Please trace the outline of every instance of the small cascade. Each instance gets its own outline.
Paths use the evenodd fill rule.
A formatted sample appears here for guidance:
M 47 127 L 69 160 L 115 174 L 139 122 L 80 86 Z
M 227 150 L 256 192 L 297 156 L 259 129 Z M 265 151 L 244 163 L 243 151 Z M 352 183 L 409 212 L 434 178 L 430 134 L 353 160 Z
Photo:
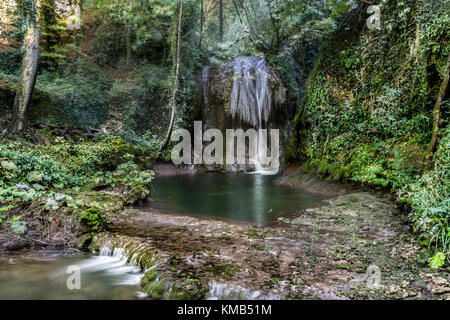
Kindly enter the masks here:
M 107 245 L 101 248 L 98 256 L 94 256 L 80 264 L 79 266 L 83 272 L 89 273 L 93 273 L 97 272 L 112 276 L 114 276 L 115 281 L 114 285 L 127 285 L 132 286 L 141 284 L 139 283 L 144 274 L 142 269 L 137 260 L 137 254 L 135 254 L 130 258 L 126 253 L 125 249 L 119 248 L 110 249 Z

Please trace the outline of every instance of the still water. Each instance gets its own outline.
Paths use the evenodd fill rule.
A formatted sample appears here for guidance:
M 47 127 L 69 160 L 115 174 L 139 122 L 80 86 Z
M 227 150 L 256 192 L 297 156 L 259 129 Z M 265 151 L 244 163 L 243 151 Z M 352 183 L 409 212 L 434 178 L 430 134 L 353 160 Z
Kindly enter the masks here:
M 263 226 L 279 217 L 291 215 L 299 210 L 320 205 L 323 198 L 285 185 L 276 184 L 275 181 L 280 175 L 238 174 L 222 174 L 213 173 L 209 174 L 203 174 L 161 177 L 156 178 L 153 184 L 152 195 L 152 201 L 146 204 L 150 208 L 163 212 L 199 216 L 206 216 L 220 219 L 242 221 L 253 223 L 259 226 Z

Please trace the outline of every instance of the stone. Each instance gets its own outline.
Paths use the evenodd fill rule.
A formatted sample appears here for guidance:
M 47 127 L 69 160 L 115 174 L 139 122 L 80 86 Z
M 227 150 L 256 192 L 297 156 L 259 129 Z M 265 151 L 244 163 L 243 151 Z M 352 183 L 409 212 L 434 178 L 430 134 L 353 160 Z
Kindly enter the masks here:
M 430 292 L 430 291 L 427 286 L 425 282 L 421 280 L 419 280 L 412 283 L 411 282 L 411 287 L 415 289 L 419 289 L 426 292 Z

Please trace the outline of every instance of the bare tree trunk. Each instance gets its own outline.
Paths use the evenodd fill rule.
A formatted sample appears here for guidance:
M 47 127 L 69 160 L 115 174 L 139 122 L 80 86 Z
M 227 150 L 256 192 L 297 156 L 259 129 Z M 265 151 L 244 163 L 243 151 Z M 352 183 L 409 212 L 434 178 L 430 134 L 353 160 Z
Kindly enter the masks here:
M 127 68 L 129 68 L 131 55 L 131 28 L 130 17 L 127 17 L 127 24 L 126 29 L 127 27 L 126 34 L 126 62 Z M 128 9 L 132 8 L 132 1 L 130 0 L 128 3 Z M 131 14 L 131 12 L 127 12 L 126 14 Z
M 126 63 L 127 67 L 129 67 L 131 54 L 131 39 L 130 41 L 131 28 L 129 22 L 128 22 L 126 34 Z
M 223 29 L 223 0 L 220 0 L 219 14 L 220 24 L 220 40 L 223 41 L 223 32 L 224 34 Z
M 202 40 L 203 34 L 204 14 L 204 0 L 201 0 L 201 9 L 200 26 L 200 30 L 199 45 L 199 49 L 201 49 Z
M 182 24 L 183 2 L 184 1 L 180 1 L 179 6 L 179 19 L 178 23 L 177 42 L 177 53 L 176 68 L 172 98 L 172 110 L 170 124 L 167 133 L 166 137 L 162 145 L 161 150 L 165 149 L 168 144 L 171 134 L 173 127 L 175 115 L 176 107 L 176 98 L 178 89 L 179 75 L 181 56 L 181 42 Z
M 439 128 L 440 112 L 440 108 L 441 104 L 444 100 L 448 85 L 450 76 L 450 54 L 447 60 L 445 72 L 443 81 L 441 85 L 439 93 L 433 112 L 433 121 L 432 138 L 429 146 L 424 154 L 424 170 L 428 159 L 433 152 L 437 142 L 437 137 Z
M 35 6 L 35 2 L 31 0 L 31 12 L 27 12 L 27 28 L 24 39 L 25 52 L 24 55 L 22 65 L 21 75 L 16 94 L 14 104 L 14 111 L 11 126 L 11 132 L 16 135 L 21 136 L 24 134 L 28 127 L 28 121 L 27 116 L 30 103 L 36 80 L 37 69 L 39 56 L 39 44 L 40 32 L 37 15 L 37 10 Z

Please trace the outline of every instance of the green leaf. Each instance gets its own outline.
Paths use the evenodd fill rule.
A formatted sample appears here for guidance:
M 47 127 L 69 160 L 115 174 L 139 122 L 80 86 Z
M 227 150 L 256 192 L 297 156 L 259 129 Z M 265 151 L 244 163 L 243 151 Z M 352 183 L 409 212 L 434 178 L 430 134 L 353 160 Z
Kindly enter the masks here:
M 14 215 L 9 222 L 11 224 L 15 222 L 20 220 L 21 218 L 21 216 L 18 216 Z
M 26 224 L 28 223 L 21 221 L 15 221 L 11 224 L 11 228 L 13 232 L 20 235 L 25 233 L 27 229 Z
M 439 252 L 429 259 L 429 266 L 434 269 L 436 269 L 443 266 L 445 262 L 445 256 L 443 252 Z
M 0 212 L 4 211 L 8 211 L 14 207 L 15 206 L 9 205 L 8 206 L 0 208 Z

